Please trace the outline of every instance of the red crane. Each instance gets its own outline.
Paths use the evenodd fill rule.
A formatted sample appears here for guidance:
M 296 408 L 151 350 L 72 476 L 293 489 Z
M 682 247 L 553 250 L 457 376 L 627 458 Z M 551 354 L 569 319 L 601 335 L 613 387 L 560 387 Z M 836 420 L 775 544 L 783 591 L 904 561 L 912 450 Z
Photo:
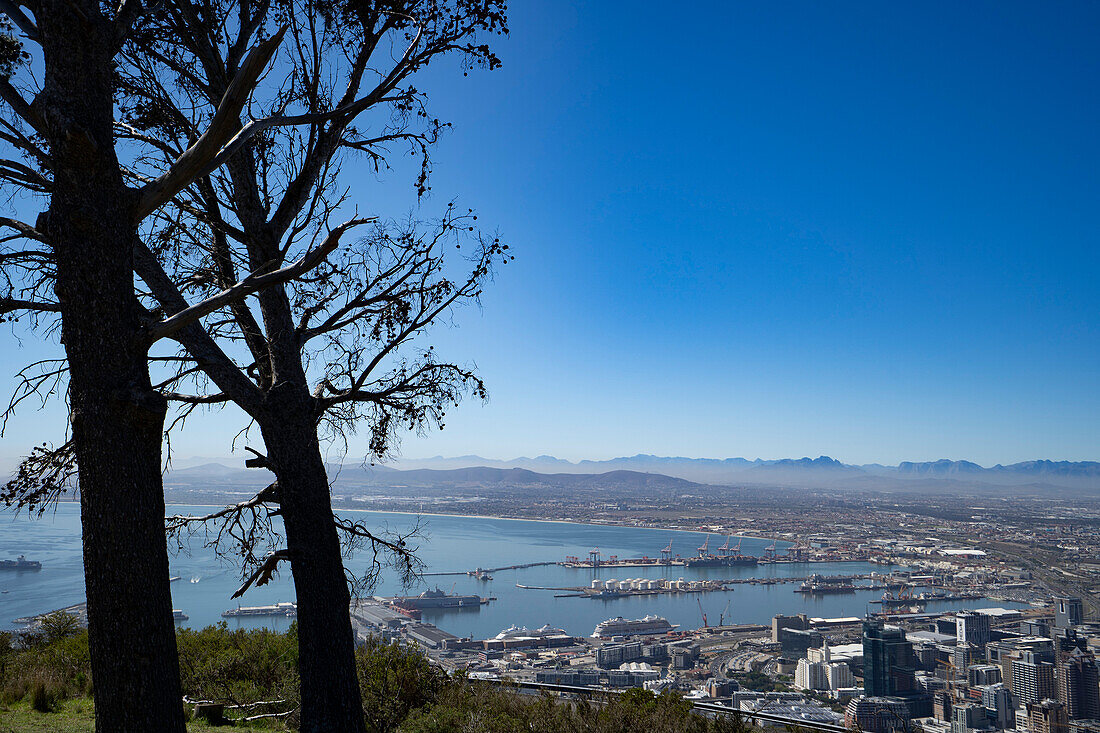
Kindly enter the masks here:
M 709 628 L 709 625 L 707 621 L 707 616 L 701 604 L 701 600 L 697 597 L 697 601 L 702 618 L 704 628 Z

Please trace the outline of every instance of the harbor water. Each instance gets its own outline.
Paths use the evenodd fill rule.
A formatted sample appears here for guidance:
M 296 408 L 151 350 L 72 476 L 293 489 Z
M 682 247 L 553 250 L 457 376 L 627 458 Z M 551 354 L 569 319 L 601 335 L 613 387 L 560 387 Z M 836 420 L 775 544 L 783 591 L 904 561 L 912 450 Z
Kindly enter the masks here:
M 768 623 L 775 614 L 805 613 L 817 617 L 859 616 L 880 609 L 869 602 L 880 597 L 882 590 L 818 596 L 797 593 L 798 583 L 740 584 L 727 591 L 618 597 L 609 599 L 554 597 L 559 591 L 520 589 L 515 584 L 550 587 L 588 586 L 593 579 L 661 578 L 708 579 L 805 577 L 813 573 L 828 575 L 885 572 L 889 569 L 867 563 L 779 564 L 742 567 L 690 568 L 678 566 L 583 569 L 552 565 L 492 572 L 493 579 L 485 582 L 466 575 L 429 576 L 418 586 L 404 590 L 393 575 L 384 573 L 375 595 L 401 595 L 439 586 L 443 591 L 496 597 L 491 604 L 464 608 L 425 610 L 422 619 L 456 635 L 486 638 L 511 625 L 537 627 L 548 623 L 574 635 L 590 635 L 598 622 L 617 616 L 636 618 L 655 613 L 686 629 L 702 626 L 700 605 L 713 626 L 727 607 L 725 623 Z M 673 554 L 692 556 L 707 536 L 702 533 L 566 523 L 451 516 L 421 516 L 423 536 L 413 542 L 429 573 L 563 560 L 569 555 L 585 558 L 597 546 L 604 557 L 658 557 L 671 538 Z M 65 502 L 41 519 L 0 514 L 0 560 L 23 555 L 44 565 L 39 571 L 0 571 L 0 628 L 14 628 L 13 619 L 83 602 L 84 598 L 78 505 Z M 199 534 L 182 550 L 171 553 L 173 604 L 190 618 L 182 624 L 197 628 L 222 621 L 222 612 L 238 604 L 229 598 L 240 584 L 240 570 L 217 556 Z M 296 600 L 289 570 L 285 567 L 269 585 L 250 589 L 239 603 L 250 606 Z M 419 521 L 415 515 L 341 511 L 370 526 L 405 532 Z M 928 612 L 985 607 L 1021 607 L 1019 603 L 980 601 L 929 601 Z M 226 618 L 231 628 L 266 626 L 284 630 L 293 620 L 285 617 Z M 744 538 L 741 552 L 761 556 L 771 539 Z M 205 513 L 206 508 L 173 506 L 170 513 Z M 360 555 L 349 562 L 351 569 L 365 569 L 369 557 Z M 711 549 L 725 540 L 712 534 Z M 776 545 L 781 554 L 787 545 Z

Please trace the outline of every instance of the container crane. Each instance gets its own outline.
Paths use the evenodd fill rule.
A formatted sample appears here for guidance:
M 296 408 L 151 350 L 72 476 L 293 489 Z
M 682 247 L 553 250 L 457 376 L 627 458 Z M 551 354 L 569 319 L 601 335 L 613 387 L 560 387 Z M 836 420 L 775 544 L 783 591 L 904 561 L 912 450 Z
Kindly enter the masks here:
M 667 546 L 661 550 L 662 562 L 665 564 L 671 564 L 672 540 L 671 537 Z
M 732 535 L 727 535 L 725 543 L 717 548 L 719 556 L 724 556 L 728 555 L 730 548 L 729 546 Z
M 709 534 L 708 534 L 702 546 L 698 547 L 699 556 L 703 557 L 707 555 L 709 544 Z

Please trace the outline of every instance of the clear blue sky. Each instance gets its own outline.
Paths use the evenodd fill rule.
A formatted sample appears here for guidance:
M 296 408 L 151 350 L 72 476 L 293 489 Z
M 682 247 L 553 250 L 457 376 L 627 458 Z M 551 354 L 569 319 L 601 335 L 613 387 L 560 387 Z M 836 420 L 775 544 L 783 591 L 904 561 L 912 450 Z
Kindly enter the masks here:
M 1100 45 L 1100 5 L 1093 3 L 699 3 L 694 13 L 669 2 L 512 2 L 511 38 L 498 45 L 504 68 L 463 77 L 437 70 L 420 85 L 432 94 L 432 111 L 456 124 L 436 152 L 431 208 L 455 196 L 515 246 L 516 261 L 503 269 L 478 310 L 463 312 L 459 327 L 436 338 L 441 353 L 478 364 L 492 391 L 489 404 L 467 403 L 450 416 L 445 432 L 403 444 L 407 457 L 474 453 L 500 458 L 547 453 L 571 459 L 636 454 L 766 458 L 827 454 L 849 462 L 967 458 L 987 465 L 1035 458 L 1100 460 L 1100 206 Z M 173 442 L 181 455 L 225 456 L 238 420 L 228 414 L 199 420 Z M 9 461 L 31 442 L 60 433 L 60 414 L 23 412 L 0 452 Z M 399 171 L 384 187 L 356 173 L 366 205 L 398 213 L 410 204 L 410 180 Z M 3 335 L 0 373 L 7 377 L 22 359 L 39 353 Z

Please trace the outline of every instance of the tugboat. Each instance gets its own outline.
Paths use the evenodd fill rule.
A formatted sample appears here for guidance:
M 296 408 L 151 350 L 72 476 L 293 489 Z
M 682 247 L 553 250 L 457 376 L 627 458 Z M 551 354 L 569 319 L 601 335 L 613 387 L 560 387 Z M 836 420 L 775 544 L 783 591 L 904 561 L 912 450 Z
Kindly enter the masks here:
M 40 561 L 30 561 L 26 559 L 24 555 L 20 555 L 16 560 L 0 560 L 0 569 L 11 570 L 39 570 L 43 567 Z

